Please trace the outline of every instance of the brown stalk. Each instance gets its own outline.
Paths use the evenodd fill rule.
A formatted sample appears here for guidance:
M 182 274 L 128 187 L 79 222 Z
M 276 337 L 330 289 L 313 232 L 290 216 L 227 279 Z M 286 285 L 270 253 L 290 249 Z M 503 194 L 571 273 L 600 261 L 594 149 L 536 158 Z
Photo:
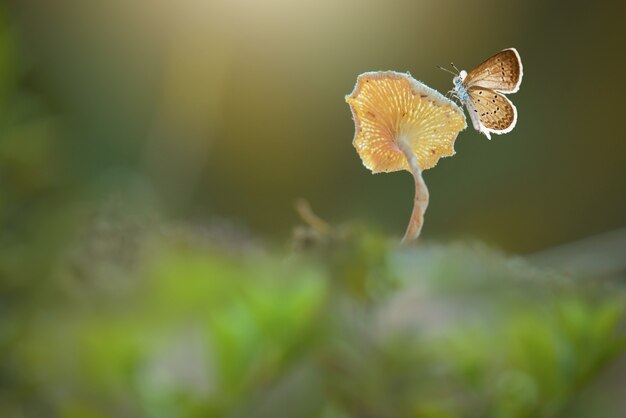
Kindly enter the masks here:
M 408 245 L 419 237 L 423 224 L 425 212 L 428 206 L 429 200 L 429 192 L 422 176 L 422 171 L 414 154 L 404 138 L 400 138 L 398 142 L 401 149 L 407 159 L 408 164 L 415 181 L 415 190 L 414 205 L 405 234 L 402 240 L 402 245 Z

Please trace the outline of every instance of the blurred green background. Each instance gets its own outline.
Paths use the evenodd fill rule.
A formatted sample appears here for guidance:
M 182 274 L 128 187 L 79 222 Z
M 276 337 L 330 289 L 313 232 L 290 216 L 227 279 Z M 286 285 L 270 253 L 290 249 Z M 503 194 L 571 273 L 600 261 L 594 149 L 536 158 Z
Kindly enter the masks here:
M 3 152 L 41 160 L 17 167 L 14 155 L 4 176 L 10 190 L 18 187 L 23 207 L 69 205 L 69 199 L 102 188 L 117 188 L 139 178 L 171 216 L 185 218 L 226 217 L 261 235 L 286 238 L 297 219 L 291 202 L 304 196 L 323 217 L 336 222 L 359 218 L 379 225 L 400 236 L 411 209 L 412 183 L 408 173 L 372 176 L 363 168 L 351 144 L 354 126 L 343 96 L 351 91 L 359 73 L 372 70 L 410 71 L 413 76 L 443 93 L 452 87 L 450 75 L 434 67 L 452 62 L 468 70 L 496 51 L 514 45 L 520 52 L 526 73 L 520 92 L 510 97 L 520 110 L 517 129 L 490 142 L 468 129 L 459 135 L 456 156 L 425 174 L 432 195 L 423 234 L 426 239 L 478 238 L 511 252 L 525 253 L 626 226 L 625 132 L 620 128 L 626 86 L 618 79 L 625 60 L 620 52 L 626 33 L 620 20 L 625 11 L 620 3 L 562 2 L 528 1 L 521 2 L 357 1 L 219 1 L 183 0 L 179 2 L 134 0 L 98 2 L 59 1 L 48 5 L 29 0 L 14 2 L 4 8 L 2 68 Z
M 470 417 L 622 417 L 626 414 L 624 282 L 626 275 L 626 135 L 621 126 L 626 88 L 622 80 L 625 5 L 618 2 L 496 1 L 436 1 L 164 0 L 56 1 L 14 0 L 0 5 L 0 417 L 321 417 L 325 418 Z M 406 71 L 442 93 L 452 88 L 451 76 L 435 67 L 451 62 L 468 71 L 496 51 L 516 46 L 525 66 L 521 90 L 510 97 L 520 112 L 516 129 L 489 141 L 469 128 L 458 136 L 455 155 L 424 174 L 432 195 L 419 247 L 406 249 L 396 247 L 412 209 L 413 183 L 408 172 L 372 176 L 362 165 L 352 145 L 354 126 L 345 98 L 361 72 L 376 70 Z M 292 202 L 305 197 L 319 215 L 334 226 L 329 234 L 302 224 Z

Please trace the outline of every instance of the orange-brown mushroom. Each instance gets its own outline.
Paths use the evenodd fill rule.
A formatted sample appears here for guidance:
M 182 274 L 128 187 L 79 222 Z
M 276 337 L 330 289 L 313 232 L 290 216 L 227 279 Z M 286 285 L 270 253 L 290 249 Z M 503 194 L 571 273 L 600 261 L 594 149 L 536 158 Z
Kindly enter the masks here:
M 434 167 L 440 158 L 454 154 L 454 142 L 459 132 L 467 126 L 463 111 L 454 103 L 436 91 L 417 81 L 408 74 L 386 71 L 361 74 L 352 93 L 346 97 L 346 101 L 350 106 L 355 124 L 355 134 L 353 143 L 365 167 L 374 173 L 407 170 L 414 175 L 416 190 L 413 211 L 403 240 L 404 244 L 419 237 L 423 222 L 423 217 L 429 201 L 429 193 L 422 176 L 422 171 Z

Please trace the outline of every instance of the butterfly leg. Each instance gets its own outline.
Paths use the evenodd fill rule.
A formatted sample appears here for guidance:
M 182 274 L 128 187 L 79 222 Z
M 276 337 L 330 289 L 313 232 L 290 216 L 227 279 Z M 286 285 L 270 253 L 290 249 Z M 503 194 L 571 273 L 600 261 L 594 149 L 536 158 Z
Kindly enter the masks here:
M 454 102 L 460 106 L 462 106 L 462 103 L 460 99 L 456 90 L 452 89 L 453 90 L 448 91 L 446 95 L 448 97 L 452 100 L 454 100 Z

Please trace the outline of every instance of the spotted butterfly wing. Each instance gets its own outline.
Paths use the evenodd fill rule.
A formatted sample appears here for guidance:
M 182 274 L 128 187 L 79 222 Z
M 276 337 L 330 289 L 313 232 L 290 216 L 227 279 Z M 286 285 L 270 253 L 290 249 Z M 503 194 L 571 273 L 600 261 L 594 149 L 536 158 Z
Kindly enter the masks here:
M 468 89 L 473 86 L 482 87 L 498 91 L 504 93 L 514 93 L 518 91 L 521 84 L 523 73 L 523 69 L 520 57 L 516 49 L 510 48 L 497 53 L 480 64 L 465 77 L 464 84 Z
M 475 128 L 490 138 L 490 133 L 502 134 L 509 132 L 515 127 L 517 119 L 517 111 L 515 107 L 504 95 L 487 88 L 473 86 L 468 89 L 468 95 L 469 99 L 466 104 Z

